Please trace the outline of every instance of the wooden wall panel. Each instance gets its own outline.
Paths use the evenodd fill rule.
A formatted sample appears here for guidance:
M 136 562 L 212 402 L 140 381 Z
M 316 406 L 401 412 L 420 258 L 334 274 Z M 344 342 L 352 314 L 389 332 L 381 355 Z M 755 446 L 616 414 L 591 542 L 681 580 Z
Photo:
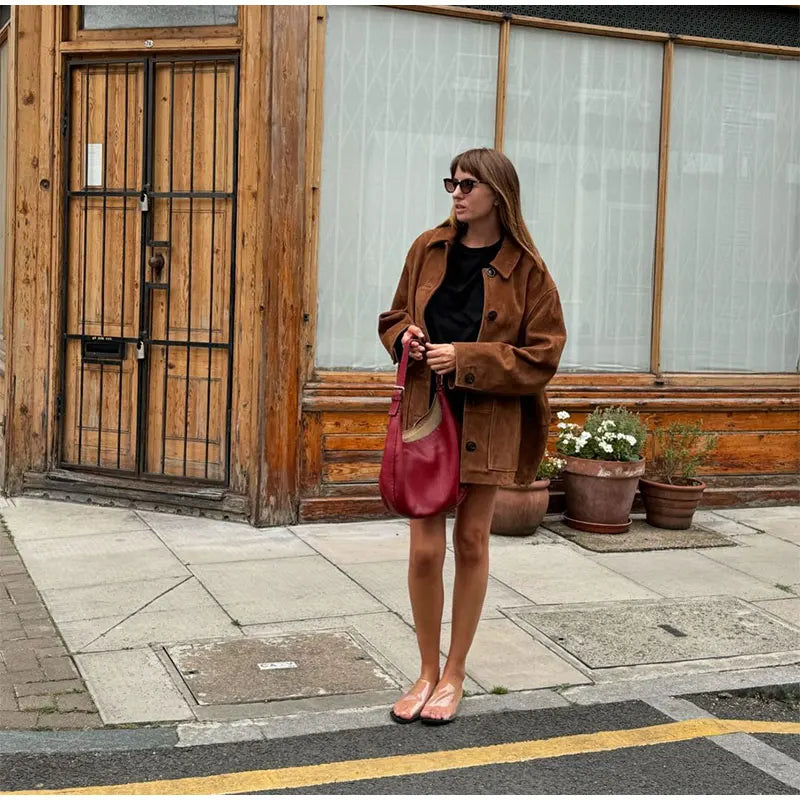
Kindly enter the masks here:
M 7 416 L 7 458 L 4 488 L 12 492 L 21 488 L 23 471 L 46 467 L 48 434 L 52 426 L 51 361 L 51 280 L 53 233 L 53 168 L 54 136 L 55 46 L 57 6 L 12 6 L 10 35 L 13 55 L 10 73 L 9 136 L 13 143 L 9 153 L 10 171 L 16 178 L 7 200 L 13 209 L 13 222 L 10 228 L 7 267 L 11 284 L 6 327 L 8 347 L 7 373 L 10 377 Z
M 306 204 L 305 177 L 309 18 L 308 8 L 300 6 L 275 6 L 270 8 L 272 19 L 272 65 L 269 100 L 271 137 L 269 149 L 268 202 L 258 213 L 266 213 L 269 225 L 263 252 L 263 274 L 266 290 L 263 336 L 264 380 L 263 433 L 260 437 L 263 465 L 259 487 L 257 524 L 276 525 L 294 521 L 299 496 L 301 424 L 301 373 L 304 364 L 299 343 L 303 341 L 302 316 Z
M 798 502 L 800 495 L 797 478 L 800 471 L 800 402 L 796 396 L 751 389 L 737 394 L 716 390 L 710 398 L 696 387 L 684 386 L 665 397 L 631 388 L 627 398 L 613 398 L 613 402 L 638 410 L 649 431 L 646 456 L 653 457 L 653 430 L 671 423 L 701 421 L 703 430 L 719 435 L 718 446 L 710 464 L 699 471 L 714 491 L 707 504 L 715 506 Z M 381 506 L 377 485 L 389 407 L 388 395 L 375 396 L 371 389 L 359 397 L 354 393 L 342 398 L 338 387 L 326 393 L 324 380 L 313 385 L 313 399 L 306 393 L 304 404 L 306 425 L 313 416 L 313 436 L 306 436 L 303 458 L 312 460 L 313 467 L 305 467 L 300 508 L 300 521 L 389 516 Z M 547 448 L 554 453 L 557 434 L 555 412 L 567 407 L 572 421 L 581 424 L 594 406 L 610 405 L 612 400 L 601 393 L 587 401 L 585 387 L 575 387 L 574 393 L 562 390 L 550 396 L 553 418 Z M 557 481 L 553 493 L 557 507 L 564 489 Z

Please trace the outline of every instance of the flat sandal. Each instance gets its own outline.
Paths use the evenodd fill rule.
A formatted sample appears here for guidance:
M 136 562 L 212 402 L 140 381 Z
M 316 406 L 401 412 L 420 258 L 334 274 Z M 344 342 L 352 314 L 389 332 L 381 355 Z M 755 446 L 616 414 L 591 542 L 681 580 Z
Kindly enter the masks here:
M 440 690 L 439 688 L 425 705 L 423 710 L 430 708 L 445 708 L 452 707 L 451 713 L 444 717 L 436 718 L 420 715 L 421 722 L 426 725 L 441 725 L 450 723 L 455 720 L 461 700 L 463 696 L 463 690 L 458 690 L 452 683 L 445 683 Z
M 432 694 L 434 687 L 434 683 L 420 678 L 414 685 L 415 686 L 420 683 L 424 684 L 422 691 L 413 692 L 413 687 L 400 698 L 394 705 L 406 699 L 413 699 L 418 702 L 412 707 L 412 715 L 409 717 L 404 717 L 396 714 L 393 706 L 390 710 L 390 715 L 393 720 L 399 724 L 406 724 L 414 722 L 420 718 L 421 711 Z

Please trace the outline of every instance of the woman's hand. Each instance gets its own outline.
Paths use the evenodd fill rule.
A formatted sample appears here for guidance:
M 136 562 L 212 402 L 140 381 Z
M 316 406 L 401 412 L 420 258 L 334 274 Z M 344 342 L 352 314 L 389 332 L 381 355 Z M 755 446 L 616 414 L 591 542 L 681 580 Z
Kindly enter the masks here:
M 410 341 L 409 354 L 410 358 L 418 361 L 423 359 L 425 355 L 423 342 L 425 338 L 424 332 L 418 327 L 414 325 L 409 325 L 405 331 L 402 338 L 401 343 L 403 347 Z
M 443 375 L 453 372 L 456 368 L 456 358 L 455 349 L 452 344 L 436 344 L 426 343 L 425 347 L 427 355 L 427 363 L 430 368 L 438 374 Z

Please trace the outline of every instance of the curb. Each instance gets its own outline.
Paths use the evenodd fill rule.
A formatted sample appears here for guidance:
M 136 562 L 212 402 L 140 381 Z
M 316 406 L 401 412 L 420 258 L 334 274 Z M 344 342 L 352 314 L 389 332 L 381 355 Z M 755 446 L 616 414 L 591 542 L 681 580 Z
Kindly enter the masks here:
M 306 712 L 224 722 L 184 722 L 155 727 L 70 731 L 0 731 L 0 754 L 33 754 L 179 748 L 253 741 L 264 741 L 346 730 L 392 726 L 387 707 L 382 705 L 315 712 Z M 482 695 L 465 697 L 460 713 L 464 717 L 515 711 L 527 711 L 636 701 L 664 703 L 665 698 L 678 698 L 682 695 L 797 683 L 797 666 L 713 673 L 675 678 L 630 681 L 609 686 L 582 686 L 558 691 L 550 689 L 516 692 L 505 695 Z

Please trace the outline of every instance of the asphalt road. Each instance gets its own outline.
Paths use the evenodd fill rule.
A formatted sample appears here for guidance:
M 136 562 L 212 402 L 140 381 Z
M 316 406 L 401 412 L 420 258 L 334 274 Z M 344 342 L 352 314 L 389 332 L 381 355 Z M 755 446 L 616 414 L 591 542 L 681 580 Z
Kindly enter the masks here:
M 271 786 L 279 794 L 491 794 L 796 794 L 800 788 L 778 780 L 715 742 L 744 734 L 735 733 L 712 740 L 703 735 L 703 724 L 716 725 L 715 720 L 680 723 L 642 702 L 631 702 L 462 717 L 449 726 L 396 725 L 387 720 L 385 727 L 272 740 L 183 748 L 65 753 L 4 754 L 0 763 L 0 790 L 35 791 L 82 787 L 89 794 L 93 787 L 205 777 L 200 782 L 119 788 L 120 793 L 243 793 L 268 793 Z M 771 733 L 756 743 L 763 749 L 769 739 L 798 741 L 799 735 Z M 381 777 L 355 780 L 357 774 L 369 775 L 377 763 Z M 212 776 L 233 773 L 222 783 L 209 782 Z M 797 750 L 791 746 L 777 756 L 784 760 Z M 653 744 L 666 733 L 676 740 Z

